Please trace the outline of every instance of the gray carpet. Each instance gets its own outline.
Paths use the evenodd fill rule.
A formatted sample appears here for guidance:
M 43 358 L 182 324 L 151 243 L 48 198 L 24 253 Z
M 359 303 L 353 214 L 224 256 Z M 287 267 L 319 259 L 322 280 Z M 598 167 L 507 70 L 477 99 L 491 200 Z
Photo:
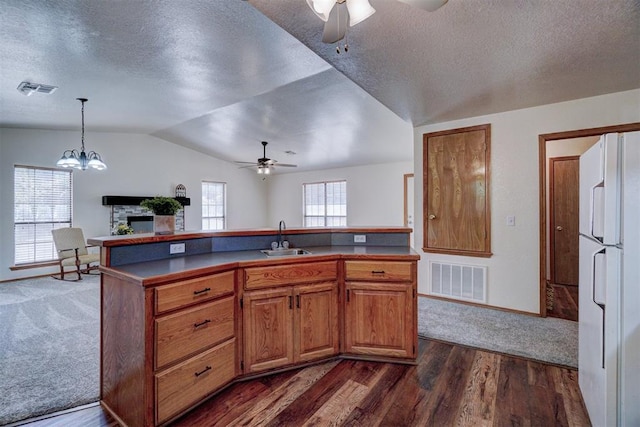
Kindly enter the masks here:
M 64 282 L 49 278 L 42 278 L 0 283 L 0 425 L 97 401 L 99 397 L 99 331 L 100 327 L 99 304 L 99 276 L 84 275 L 84 280 L 77 282 Z
M 578 323 L 556 318 L 543 318 L 428 298 L 418 297 L 418 334 L 423 337 L 430 338 L 532 359 L 574 368 L 578 367 Z

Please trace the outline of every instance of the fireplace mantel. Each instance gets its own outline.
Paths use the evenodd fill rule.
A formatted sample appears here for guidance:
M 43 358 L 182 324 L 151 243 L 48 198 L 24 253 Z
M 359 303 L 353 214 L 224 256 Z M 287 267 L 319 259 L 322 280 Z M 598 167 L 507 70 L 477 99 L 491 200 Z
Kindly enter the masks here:
M 102 196 L 102 205 L 105 206 L 121 205 L 124 206 L 135 206 L 139 205 L 142 201 L 147 199 L 151 199 L 156 196 L 110 196 Z M 190 206 L 190 198 L 180 197 L 173 197 L 183 206 Z

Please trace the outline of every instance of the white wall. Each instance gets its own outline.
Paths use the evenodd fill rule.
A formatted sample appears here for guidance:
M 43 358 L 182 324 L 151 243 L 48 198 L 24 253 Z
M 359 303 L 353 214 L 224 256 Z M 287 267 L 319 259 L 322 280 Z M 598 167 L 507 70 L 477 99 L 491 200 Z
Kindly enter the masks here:
M 261 210 L 266 200 L 265 182 L 259 180 L 255 173 L 229 163 L 148 135 L 136 134 L 87 132 L 85 139 L 86 149 L 98 151 L 109 168 L 104 171 L 73 171 L 74 201 L 73 224 L 82 227 L 86 238 L 109 235 L 110 208 L 101 205 L 101 196 L 107 195 L 152 196 L 156 195 L 173 196 L 177 184 L 185 185 L 192 204 L 185 209 L 186 230 L 199 230 L 201 226 L 201 180 L 221 181 L 227 183 L 227 207 L 228 229 L 263 227 L 267 225 L 266 217 Z M 45 167 L 53 167 L 65 149 L 80 148 L 80 133 L 76 131 L 33 130 L 0 128 L 0 280 L 5 280 L 48 273 L 52 269 L 31 269 L 12 272 L 8 269 L 13 263 L 13 168 L 15 164 Z
M 269 177 L 269 198 L 268 202 L 269 226 L 276 226 L 282 218 L 289 227 L 302 227 L 303 217 L 302 184 L 323 181 L 347 180 L 347 216 L 348 226 L 404 226 L 404 174 L 413 172 L 413 162 L 397 162 L 391 163 L 333 169 L 317 171 L 281 174 Z
M 539 314 L 539 193 L 538 136 L 542 134 L 636 122 L 640 119 L 640 89 L 567 102 L 437 124 L 414 128 L 415 210 L 415 224 L 416 246 L 422 247 L 423 218 L 422 211 L 422 173 L 423 133 L 438 131 L 487 123 L 491 123 L 491 172 L 492 258 L 481 258 L 427 254 L 418 249 L 422 256 L 419 266 L 419 293 L 428 293 L 427 283 L 428 259 L 488 266 L 488 305 L 530 312 Z M 505 220 L 507 215 L 516 215 L 516 227 L 506 226 Z

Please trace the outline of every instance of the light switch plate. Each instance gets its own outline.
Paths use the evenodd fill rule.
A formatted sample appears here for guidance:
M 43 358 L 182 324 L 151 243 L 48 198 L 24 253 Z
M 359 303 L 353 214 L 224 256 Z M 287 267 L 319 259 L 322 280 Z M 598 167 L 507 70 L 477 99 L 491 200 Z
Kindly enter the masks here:
M 170 254 L 175 254 L 184 253 L 185 251 L 185 243 L 177 243 L 175 244 L 170 244 Z
M 366 235 L 354 235 L 354 243 L 366 243 Z

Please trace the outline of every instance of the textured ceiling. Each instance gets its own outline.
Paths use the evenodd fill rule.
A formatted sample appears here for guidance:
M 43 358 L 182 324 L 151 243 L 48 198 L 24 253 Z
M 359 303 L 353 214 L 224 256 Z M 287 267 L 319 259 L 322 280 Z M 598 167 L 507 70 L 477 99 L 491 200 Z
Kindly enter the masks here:
M 336 54 L 335 46 L 321 43 L 322 22 L 309 10 L 305 0 L 192 0 L 172 1 L 128 0 L 2 0 L 0 8 L 0 126 L 55 129 L 79 129 L 79 97 L 89 98 L 86 108 L 87 131 L 111 131 L 147 133 L 227 160 L 253 160 L 261 156 L 260 140 L 269 140 L 267 155 L 287 163 L 298 163 L 301 170 L 406 160 L 412 157 L 412 126 L 627 90 L 640 87 L 640 3 L 636 0 L 579 0 L 531 1 L 451 0 L 437 12 L 426 12 L 393 0 L 370 0 L 378 13 L 348 31 L 349 53 Z M 54 94 L 23 96 L 15 88 L 23 80 L 60 86 Z M 286 156 L 285 150 L 297 151 L 298 156 Z

